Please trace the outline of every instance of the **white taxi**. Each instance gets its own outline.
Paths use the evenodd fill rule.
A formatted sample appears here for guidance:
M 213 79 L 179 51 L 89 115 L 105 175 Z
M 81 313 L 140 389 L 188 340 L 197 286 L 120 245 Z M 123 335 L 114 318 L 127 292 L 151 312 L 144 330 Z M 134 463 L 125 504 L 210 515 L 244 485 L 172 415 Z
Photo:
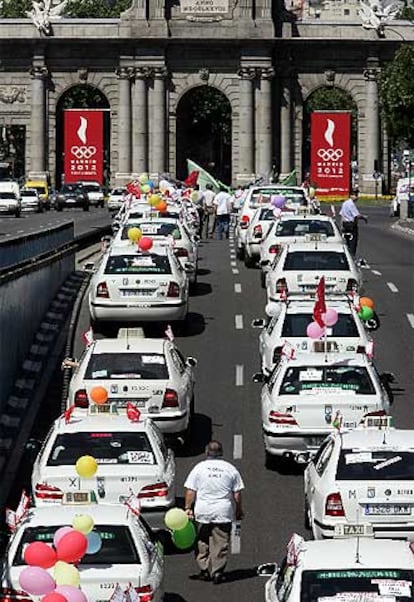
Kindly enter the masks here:
M 108 338 L 96 340 L 86 348 L 82 357 L 70 380 L 67 407 L 88 408 L 90 404 L 90 391 L 97 386 L 105 388 L 108 393 L 108 403 L 115 404 L 117 408 L 125 408 L 128 402 L 132 403 L 140 410 L 142 417 L 151 418 L 164 434 L 183 434 L 190 428 L 194 410 L 194 387 L 195 381 L 193 369 L 197 362 L 192 356 L 185 358 L 172 341 L 129 336 L 125 338 L 112 339 Z
M 177 219 L 157 217 L 134 219 L 129 218 L 121 227 L 114 239 L 112 244 L 117 246 L 122 245 L 128 247 L 131 243 L 128 237 L 128 232 L 130 228 L 139 228 L 143 235 L 151 238 L 156 246 L 170 246 L 184 269 L 187 273 L 191 283 L 195 283 L 197 279 L 198 249 L 198 242 L 199 238 L 190 233 L 185 224 Z
M 260 256 L 261 241 L 265 238 L 269 229 L 272 225 L 275 219 L 274 207 L 271 205 L 264 205 L 256 209 L 249 223 L 246 233 L 244 260 L 246 267 L 254 267 Z
M 109 195 L 108 200 L 107 206 L 109 212 L 113 213 L 119 210 L 123 205 L 126 199 L 128 193 L 126 188 L 120 187 L 112 189 Z
M 299 299 L 300 298 L 287 299 L 286 303 L 272 304 L 279 309 L 267 324 L 263 319 L 254 319 L 251 325 L 255 328 L 262 328 L 259 339 L 259 351 L 261 358 L 262 371 L 266 374 L 270 373 L 274 365 L 279 362 L 286 342 L 290 344 L 294 353 L 321 352 L 326 351 L 344 353 L 350 352 L 367 353 L 372 357 L 374 348 L 373 341 L 364 328 L 364 324 L 359 317 L 353 303 L 345 297 L 341 299 L 329 299 L 328 304 L 329 308 L 335 309 L 338 314 L 338 322 L 332 327 L 327 329 L 327 341 L 313 340 L 307 336 L 307 327 L 313 320 L 314 301 L 307 298 Z
M 267 463 L 271 466 L 273 455 L 303 462 L 303 452 L 316 452 L 325 437 L 329 435 L 336 426 L 355 429 L 365 416 L 387 413 L 391 403 L 385 375 L 380 376 L 366 355 L 354 353 L 342 354 L 303 353 L 291 360 L 283 357 L 268 378 L 262 373 L 254 375 L 253 381 L 264 383 L 261 394 L 262 424 Z
M 100 536 L 101 548 L 95 554 L 85 554 L 76 567 L 80 576 L 80 587 L 89 602 L 109 602 L 118 589 L 124 592 L 132 586 L 141 602 L 162 602 L 164 593 L 163 588 L 164 560 L 162 546 L 144 521 L 130 511 L 126 505 L 82 504 L 82 500 L 88 498 L 87 492 L 79 492 L 69 497 L 73 503 L 60 504 L 50 507 L 31 508 L 26 518 L 20 525 L 11 539 L 3 561 L 3 570 L 0 599 L 9 602 L 31 602 L 39 599 L 21 591 L 19 580 L 20 573 L 27 567 L 23 557 L 25 549 L 29 543 L 38 542 L 52 544 L 55 532 L 60 528 L 71 524 L 75 516 L 81 514 L 92 516 L 94 523 L 93 531 Z M 47 571 L 53 576 L 53 567 Z
M 314 242 L 309 241 L 286 245 L 275 259 L 270 270 L 266 275 L 266 286 L 268 301 L 278 302 L 281 295 L 302 294 L 315 294 L 321 276 L 325 276 L 325 290 L 327 296 L 338 294 L 351 294 L 361 291 L 362 279 L 361 273 L 349 251 L 344 243 Z
M 262 240 L 260 246 L 260 266 L 262 270 L 262 283 L 264 283 L 264 277 L 266 272 L 270 270 L 270 266 L 274 259 L 281 251 L 285 245 L 304 241 L 305 237 L 311 236 L 316 240 L 326 239 L 326 241 L 343 243 L 342 235 L 334 219 L 325 215 L 313 215 L 307 214 L 302 216 L 296 215 L 286 215 L 282 214 L 276 221 L 270 222 L 270 226 Z
M 315 539 L 333 537 L 335 526 L 340 523 L 371 529 L 375 538 L 403 538 L 414 539 L 414 431 L 389 428 L 385 427 L 379 428 L 362 427 L 327 438 L 307 468 L 304 477 L 306 522 L 312 529 Z
M 63 415 L 54 422 L 34 463 L 31 480 L 33 500 L 36 506 L 55 504 L 61 501 L 64 493 L 78 491 L 87 488 L 94 491 L 99 502 L 111 504 L 121 503 L 127 499 L 131 492 L 137 495 L 143 512 L 150 511 L 149 520 L 155 526 L 162 526 L 163 512 L 175 503 L 175 460 L 173 452 L 166 447 L 162 434 L 151 420 L 130 420 L 126 414 L 120 415 L 110 406 L 94 406 L 97 412 L 82 416 L 79 412 L 74 412 L 68 421 Z M 86 480 L 79 477 L 74 469 L 77 459 L 85 454 L 93 456 L 99 465 L 95 477 Z
M 141 252 L 135 248 L 130 248 L 111 246 L 109 252 L 103 257 L 100 265 L 91 280 L 89 291 L 89 308 L 92 324 L 103 322 L 114 321 L 123 322 L 182 321 L 186 319 L 188 308 L 189 282 L 186 274 L 170 247 L 158 247 L 148 252 Z
M 237 255 L 239 259 L 244 259 L 244 255 L 246 246 L 246 235 L 249 224 L 257 208 L 263 206 L 269 205 L 273 195 L 285 196 L 286 204 L 284 210 L 294 211 L 300 207 L 307 205 L 307 200 L 304 189 L 300 187 L 277 185 L 264 185 L 262 186 L 253 186 L 247 192 L 245 201 L 238 215 L 235 231 L 236 249 Z
M 414 557 L 412 548 L 408 542 L 398 541 L 375 541 L 369 538 L 338 539 L 326 541 L 306 541 L 295 533 L 288 544 L 285 557 L 280 566 L 273 564 L 261 565 L 258 570 L 260 576 L 270 576 L 265 587 L 265 602 L 407 602 L 412 599 L 414 575 Z

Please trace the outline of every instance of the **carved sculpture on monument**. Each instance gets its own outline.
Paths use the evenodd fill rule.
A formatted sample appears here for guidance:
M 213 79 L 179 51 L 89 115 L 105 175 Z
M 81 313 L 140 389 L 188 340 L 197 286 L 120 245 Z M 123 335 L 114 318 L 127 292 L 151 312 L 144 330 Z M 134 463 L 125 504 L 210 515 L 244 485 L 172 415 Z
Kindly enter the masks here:
M 52 34 L 51 21 L 61 18 L 68 1 L 69 0 L 64 0 L 57 4 L 52 0 L 39 0 L 41 1 L 32 0 L 32 9 L 26 13 L 33 23 L 39 32 L 48 36 Z
M 394 19 L 403 7 L 405 3 L 400 0 L 361 0 L 359 13 L 362 21 L 362 26 L 366 29 L 375 29 L 380 36 L 384 36 L 384 26 L 389 22 Z

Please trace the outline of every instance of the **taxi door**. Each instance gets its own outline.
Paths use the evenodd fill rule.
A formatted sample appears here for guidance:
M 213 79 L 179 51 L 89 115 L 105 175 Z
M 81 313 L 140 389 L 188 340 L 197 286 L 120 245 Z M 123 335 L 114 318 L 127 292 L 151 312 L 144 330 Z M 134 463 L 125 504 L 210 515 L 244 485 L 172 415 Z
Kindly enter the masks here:
M 169 354 L 171 358 L 174 376 L 173 379 L 173 385 L 177 392 L 182 410 L 185 406 L 190 413 L 191 410 L 191 405 L 193 394 L 194 380 L 193 382 L 192 368 L 187 363 L 181 352 L 175 347 L 171 345 Z
M 144 545 L 148 561 L 148 565 L 143 567 L 146 574 L 144 578 L 146 582 L 150 585 L 154 593 L 153 602 L 161 602 L 164 598 L 163 584 L 164 574 L 164 552 L 162 543 L 157 538 L 154 532 L 142 516 L 134 519 L 134 530 L 139 531 L 139 538 Z
M 314 457 L 307 467 L 304 475 L 305 497 L 305 523 L 306 527 L 313 530 L 313 522 L 315 518 L 321 521 L 323 517 L 318 515 L 318 509 L 324 508 L 325 496 L 325 490 L 321 489 L 320 484 L 321 478 L 324 474 L 327 468 L 330 459 L 334 450 L 335 441 L 330 437 L 322 443 Z

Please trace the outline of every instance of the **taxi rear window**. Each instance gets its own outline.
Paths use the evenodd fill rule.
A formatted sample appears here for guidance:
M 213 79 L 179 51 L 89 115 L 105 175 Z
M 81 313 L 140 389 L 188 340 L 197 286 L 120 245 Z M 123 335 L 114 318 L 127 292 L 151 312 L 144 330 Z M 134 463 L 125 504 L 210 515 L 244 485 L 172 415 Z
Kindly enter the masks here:
M 318 393 L 353 392 L 359 395 L 364 394 L 368 395 L 375 394 L 375 390 L 367 370 L 363 367 L 342 365 L 342 366 L 330 365 L 332 366 L 324 366 L 288 367 L 285 373 L 280 389 L 280 395 L 291 395 L 311 393 Z
M 288 205 L 297 204 L 299 205 L 306 204 L 306 198 L 303 192 L 299 190 L 296 190 L 280 188 L 255 188 L 249 202 L 250 207 L 253 208 L 265 203 L 270 203 L 272 195 L 280 195 L 285 197 Z
M 294 251 L 287 254 L 284 267 L 283 269 L 289 271 L 297 270 L 304 271 L 321 271 L 325 270 L 334 271 L 342 271 L 349 270 L 349 264 L 345 253 L 330 251 Z
M 79 563 L 81 566 L 90 565 L 138 564 L 141 564 L 141 560 L 128 527 L 123 525 L 102 525 L 96 524 L 93 531 L 99 533 L 102 541 L 102 546 L 98 554 L 85 554 Z M 57 525 L 53 526 L 49 526 L 27 527 L 18 546 L 13 562 L 13 566 L 21 566 L 25 564 L 23 557 L 24 551 L 27 545 L 32 542 L 43 542 L 49 544 L 53 544 L 53 539 L 55 532 L 63 525 Z
M 319 220 L 307 220 L 293 219 L 291 220 L 287 220 L 279 221 L 276 228 L 276 236 L 280 237 L 297 236 L 304 236 L 307 234 L 323 234 L 329 237 L 334 236 L 334 230 L 332 225 L 330 222 Z
M 181 233 L 179 229 L 176 224 L 170 223 L 164 223 L 160 222 L 156 223 L 152 222 L 145 223 L 141 223 L 133 224 L 129 223 L 128 225 L 124 227 L 122 232 L 121 239 L 124 240 L 128 239 L 128 230 L 133 227 L 136 227 L 140 229 L 144 235 L 153 236 L 172 236 L 176 240 L 181 239 Z
M 85 373 L 85 379 L 91 379 L 95 380 L 104 379 L 138 379 L 149 380 L 168 379 L 169 376 L 164 355 L 155 353 L 100 353 L 98 354 L 92 354 Z
M 154 254 L 139 254 L 135 255 L 115 255 L 109 256 L 106 264 L 104 274 L 159 274 L 166 275 L 172 273 L 170 262 L 168 257 Z
M 273 208 L 262 208 L 258 217 L 258 221 L 270 221 L 274 219 L 274 213 Z
M 282 330 L 282 336 L 289 337 L 307 337 L 307 328 L 313 319 L 312 315 L 309 313 L 294 313 L 290 314 L 286 314 Z M 357 327 L 351 314 L 338 314 L 338 320 L 334 327 L 332 327 L 332 336 L 337 337 L 357 337 L 359 336 Z
M 411 593 L 414 574 L 411 570 L 389 569 L 385 568 L 377 569 L 362 568 L 356 569 L 303 571 L 302 575 L 301 592 L 301 602 L 353 602 L 370 600 L 375 601 L 388 600 L 397 601 L 412 600 Z
M 47 466 L 66 466 L 75 465 L 78 458 L 85 454 L 91 455 L 96 459 L 98 464 L 131 465 L 142 464 L 153 465 L 157 462 L 146 432 L 119 432 L 98 431 L 94 432 L 66 433 L 57 435 L 47 461 Z
M 342 480 L 414 480 L 414 451 L 382 450 L 343 449 L 340 454 L 337 470 L 337 479 Z M 414 496 L 414 488 L 410 493 Z

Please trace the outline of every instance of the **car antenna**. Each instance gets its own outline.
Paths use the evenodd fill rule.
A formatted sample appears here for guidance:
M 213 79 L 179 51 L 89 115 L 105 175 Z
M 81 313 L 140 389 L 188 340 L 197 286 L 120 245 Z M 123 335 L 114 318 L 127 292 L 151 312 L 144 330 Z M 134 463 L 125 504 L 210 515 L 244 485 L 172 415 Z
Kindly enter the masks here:
M 361 537 L 357 536 L 356 549 L 355 562 L 356 564 L 360 564 L 360 538 Z M 359 512 L 359 508 L 357 508 L 357 525 L 359 525 L 359 520 L 360 516 Z
M 383 439 L 382 444 L 385 445 L 387 444 L 386 435 L 387 432 L 384 428 Z
M 130 350 L 129 337 L 129 328 L 126 328 L 126 350 Z

